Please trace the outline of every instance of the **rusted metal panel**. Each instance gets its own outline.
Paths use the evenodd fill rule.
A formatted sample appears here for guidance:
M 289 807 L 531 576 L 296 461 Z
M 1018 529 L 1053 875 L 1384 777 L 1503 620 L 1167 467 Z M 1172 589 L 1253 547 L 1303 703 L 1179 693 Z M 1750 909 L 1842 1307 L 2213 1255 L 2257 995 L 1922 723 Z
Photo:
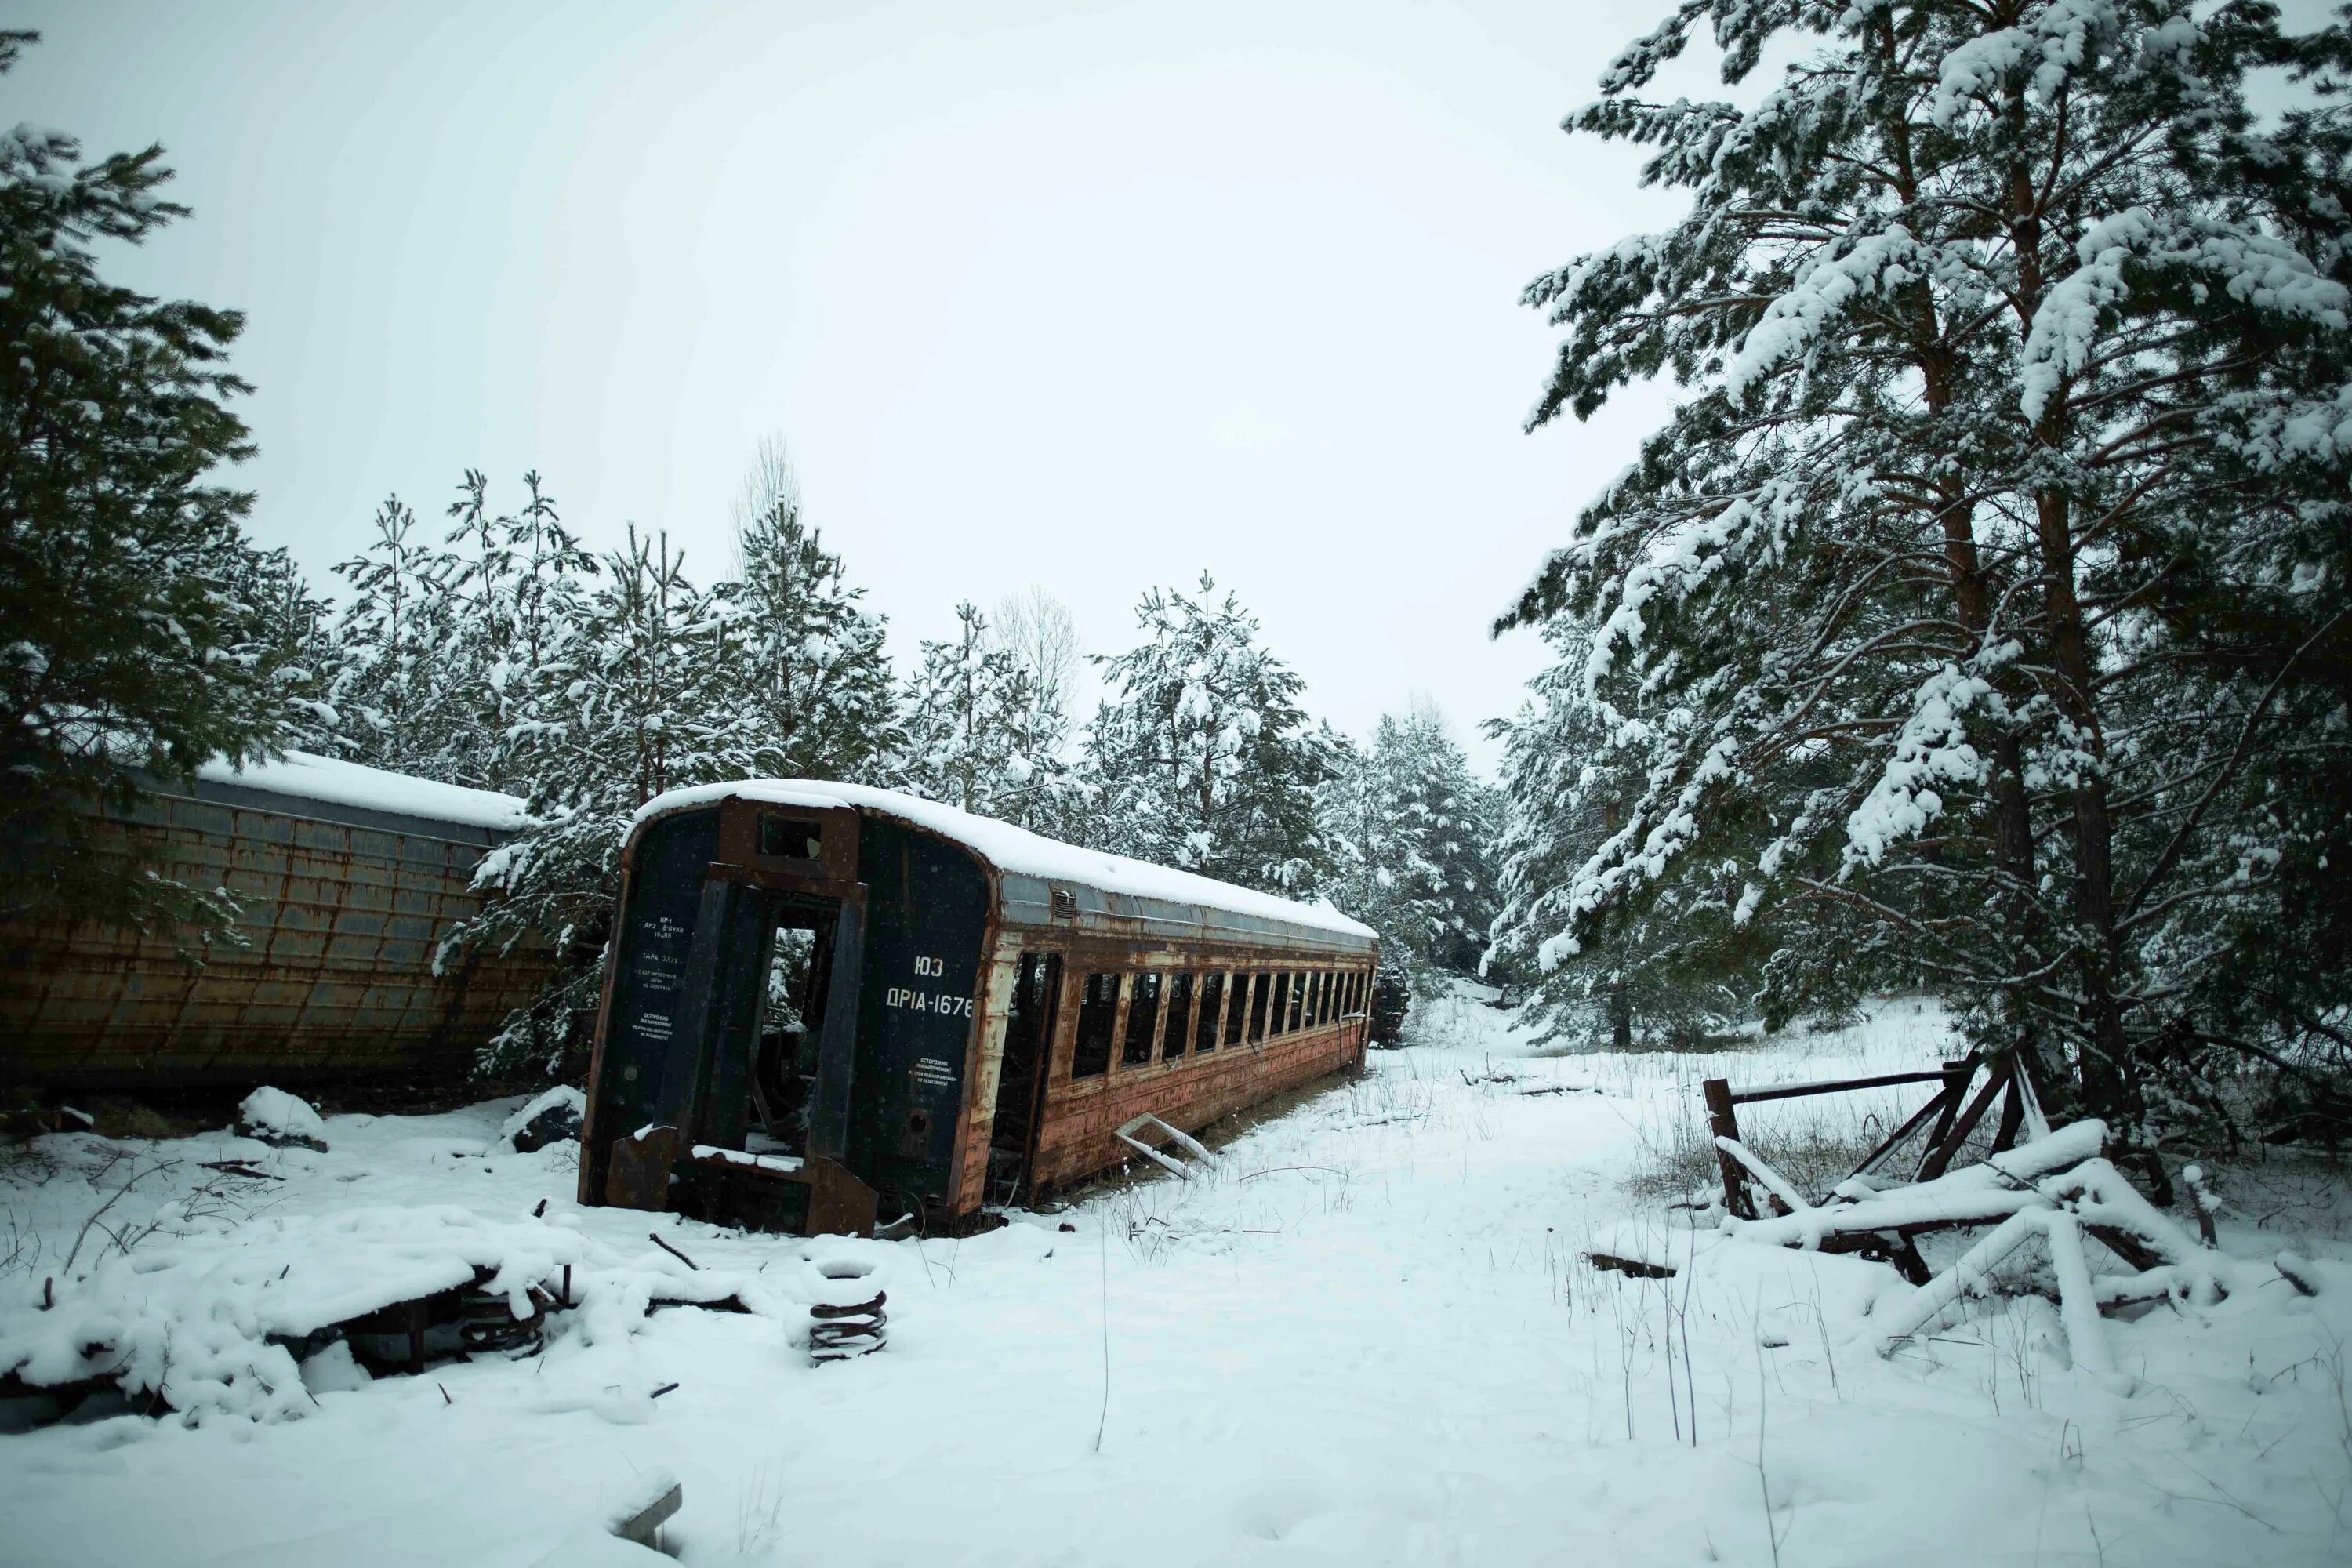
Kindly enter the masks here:
M 1005 1030 L 1023 948 L 1019 934 L 999 932 L 992 920 L 989 958 L 982 969 L 983 987 L 968 1048 L 965 1100 L 950 1206 L 953 1214 L 978 1212 L 985 1199 L 991 1143 L 1002 1071 Z
M 1307 1030 L 1227 1046 L 1220 1036 L 1217 1050 L 1130 1063 L 1114 1047 L 1107 1072 L 1085 1079 L 1071 1078 L 1077 1025 L 1077 994 L 1087 972 L 1293 973 L 1334 968 L 1349 972 L 1368 968 L 1360 954 L 1335 961 L 1335 955 L 1285 946 L 1197 946 L 1157 941 L 1115 942 L 1098 938 L 1070 943 L 1066 952 L 1065 993 L 1047 1060 L 1048 1092 L 1031 1175 L 1036 1190 L 1064 1185 L 1130 1159 L 1115 1129 L 1137 1114 L 1149 1112 L 1189 1131 L 1363 1058 L 1362 1020 L 1338 1018 Z M 1132 987 L 1123 987 L 1113 1038 L 1123 1041 Z M 1230 987 L 1222 1008 L 1248 1006 L 1245 988 Z M 1028 933 L 1035 940 L 1051 941 L 1051 933 Z
M 217 944 L 193 965 L 177 952 L 172 938 L 95 924 L 0 927 L 0 1081 L 124 1088 L 245 1084 L 262 1075 L 286 1081 L 459 1077 L 511 1010 L 531 1000 L 553 972 L 554 955 L 541 949 L 483 956 L 433 975 L 432 958 L 443 938 L 482 904 L 468 884 L 475 864 L 501 837 L 488 829 L 199 782 L 189 794 L 154 791 L 106 829 L 151 848 L 171 874 L 194 885 L 226 886 L 243 907 L 234 927 L 241 944 Z

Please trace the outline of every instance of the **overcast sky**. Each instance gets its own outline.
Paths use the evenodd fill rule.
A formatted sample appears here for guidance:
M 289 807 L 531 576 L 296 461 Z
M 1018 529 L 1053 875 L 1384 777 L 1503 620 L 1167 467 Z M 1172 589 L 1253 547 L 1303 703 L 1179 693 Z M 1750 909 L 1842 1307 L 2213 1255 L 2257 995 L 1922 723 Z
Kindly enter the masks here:
M 609 548 L 628 521 L 668 531 L 706 580 L 730 564 L 726 504 L 763 433 L 789 440 L 813 519 L 884 615 L 903 668 L 918 637 L 946 635 L 954 605 L 1041 583 L 1069 604 L 1093 652 L 1129 647 L 1139 595 L 1212 571 L 1262 618 L 1270 645 L 1307 679 L 1309 710 L 1358 734 L 1420 691 L 1435 697 L 1484 764 L 1476 721 L 1514 708 L 1541 645 L 1485 629 L 1665 405 L 1645 393 L 1589 424 L 1522 434 L 1554 338 L 1516 294 L 1539 270 L 1673 216 L 1680 203 L 1637 188 L 1631 157 L 1559 132 L 1612 54 L 1659 10 L 1567 4 L 1159 4 L 353 5 L 76 1 L 11 8 L 47 37 L 5 83 L 6 116 L 58 125 L 96 153 L 163 142 L 194 216 L 116 268 L 128 282 L 249 312 L 236 365 L 253 383 L 255 534 L 289 546 L 323 593 L 389 491 L 434 520 L 469 465 L 510 502 L 534 466 L 588 542 Z M 1719 94 L 1702 64 L 1676 89 Z

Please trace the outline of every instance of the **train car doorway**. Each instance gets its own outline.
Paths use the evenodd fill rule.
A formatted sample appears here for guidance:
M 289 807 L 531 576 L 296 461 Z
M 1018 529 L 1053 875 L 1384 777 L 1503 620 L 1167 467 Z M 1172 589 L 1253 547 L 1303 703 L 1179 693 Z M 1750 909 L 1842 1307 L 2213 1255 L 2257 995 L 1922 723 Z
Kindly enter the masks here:
M 1039 1110 L 1043 1100 L 1061 984 L 1063 963 L 1061 954 L 1032 952 L 1022 955 L 1007 1015 L 989 1155 L 989 1178 L 994 1203 L 1013 1205 L 1030 1194 Z

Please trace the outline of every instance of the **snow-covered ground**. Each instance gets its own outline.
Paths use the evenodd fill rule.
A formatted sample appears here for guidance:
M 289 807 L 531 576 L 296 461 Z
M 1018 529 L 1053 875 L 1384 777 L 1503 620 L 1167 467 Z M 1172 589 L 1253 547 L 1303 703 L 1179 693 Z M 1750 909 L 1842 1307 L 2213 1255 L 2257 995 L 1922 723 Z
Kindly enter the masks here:
M 22 1321 L 92 1213 L 141 1163 L 180 1162 L 142 1180 L 101 1218 L 133 1243 L 112 1265 L 172 1258 L 187 1215 L 290 1238 L 286 1270 L 331 1264 L 352 1215 L 509 1235 L 546 1198 L 547 1257 L 576 1257 L 583 1307 L 535 1358 L 456 1363 L 361 1386 L 317 1363 L 295 1418 L 159 1421 L 90 1408 L 74 1421 L 0 1439 L 0 1559 L 9 1563 L 530 1563 L 667 1469 L 684 1484 L 667 1544 L 689 1564 L 1571 1563 L 2321 1563 L 2352 1553 L 2352 1417 L 2345 1380 L 2352 1275 L 2342 1243 L 2224 1224 L 2224 1247 L 2261 1258 L 2291 1240 L 2317 1259 L 2315 1299 L 2278 1281 L 2206 1310 L 2168 1307 L 2104 1327 L 2133 1393 L 2071 1370 L 2053 1314 L 2042 1302 L 1995 1303 L 1883 1361 L 1870 1347 L 1864 1309 L 1906 1289 L 1878 1264 L 1702 1242 L 1700 1266 L 1668 1282 L 1594 1272 L 1579 1253 L 1645 1228 L 1657 1246 L 1692 1246 L 1624 1177 L 1667 1142 L 1706 1075 L 1754 1083 L 1927 1066 L 1950 1047 L 1936 1015 L 1899 1002 L 1852 1030 L 1709 1057 L 1537 1058 L 1507 1016 L 1465 1000 L 1423 1011 L 1417 1047 L 1372 1057 L 1372 1072 L 1239 1138 L 1200 1181 L 1141 1180 L 976 1238 L 887 1244 L 739 1237 L 668 1217 L 574 1206 L 572 1144 L 525 1155 L 488 1152 L 514 1100 L 438 1117 L 328 1118 L 329 1152 L 268 1149 L 221 1134 L 149 1146 L 54 1136 L 1 1167 L 1 1326 Z M 812 1369 L 804 1344 L 809 1256 L 872 1258 L 889 1296 L 889 1346 L 863 1361 Z M 649 1225 L 710 1274 L 740 1283 L 751 1313 L 638 1310 L 627 1292 L 688 1271 L 647 1238 Z M 280 1182 L 203 1170 L 238 1156 Z M 184 1205 L 143 1241 L 136 1236 L 166 1201 Z

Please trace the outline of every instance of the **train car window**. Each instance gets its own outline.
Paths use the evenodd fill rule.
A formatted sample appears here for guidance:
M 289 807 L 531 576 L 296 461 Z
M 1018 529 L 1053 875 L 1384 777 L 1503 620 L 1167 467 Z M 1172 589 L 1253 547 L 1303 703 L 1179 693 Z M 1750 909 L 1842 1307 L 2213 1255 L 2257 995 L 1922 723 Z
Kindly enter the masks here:
M 1321 1021 L 1327 1025 L 1335 1020 L 1339 1013 L 1338 1004 L 1339 984 L 1341 977 L 1338 971 L 1325 972 L 1321 997 Z
M 1235 972 L 1229 977 L 1229 1001 L 1223 1037 L 1226 1046 L 1230 1047 L 1242 1042 L 1246 1023 L 1250 991 L 1250 975 Z
M 1193 1049 L 1196 1054 L 1213 1051 L 1217 1047 L 1225 999 L 1225 975 L 1221 973 L 1212 973 L 1201 976 L 1199 987 L 1199 1008 Z
M 1121 1057 L 1121 1066 L 1149 1065 L 1152 1058 L 1161 987 L 1161 976 L 1156 973 L 1148 972 L 1135 976 Z
M 1348 992 L 1347 1011 L 1351 1014 L 1360 1013 L 1362 1009 L 1362 986 L 1364 972 L 1360 970 L 1350 973 Z
M 821 824 L 775 816 L 761 816 L 759 819 L 759 852 L 761 856 L 806 860 L 818 858 L 822 843 Z
M 1161 1051 L 1162 1060 L 1171 1060 L 1183 1056 L 1191 1023 L 1193 977 L 1190 973 L 1176 973 L 1168 977 L 1165 1000 L 1165 1021 Z
M 1248 1040 L 1255 1045 L 1265 1037 L 1268 1008 L 1274 979 L 1272 974 L 1262 972 L 1257 973 L 1252 989 L 1248 1025 Z
M 1291 974 L 1288 991 L 1287 1032 L 1295 1032 L 1300 1027 L 1304 999 L 1306 976 L 1303 972 Z
M 1278 1037 L 1286 1032 L 1286 1020 L 1289 1014 L 1289 1004 L 1294 976 L 1286 972 L 1276 973 L 1273 979 L 1273 994 L 1265 1033 L 1270 1037 Z
M 1311 1029 L 1323 1022 L 1323 1002 L 1327 975 L 1326 972 L 1314 972 L 1309 975 L 1308 993 L 1304 1026 Z
M 1077 1021 L 1071 1075 L 1074 1079 L 1104 1075 L 1108 1068 L 1121 977 L 1115 973 L 1089 973 L 1085 975 Z

